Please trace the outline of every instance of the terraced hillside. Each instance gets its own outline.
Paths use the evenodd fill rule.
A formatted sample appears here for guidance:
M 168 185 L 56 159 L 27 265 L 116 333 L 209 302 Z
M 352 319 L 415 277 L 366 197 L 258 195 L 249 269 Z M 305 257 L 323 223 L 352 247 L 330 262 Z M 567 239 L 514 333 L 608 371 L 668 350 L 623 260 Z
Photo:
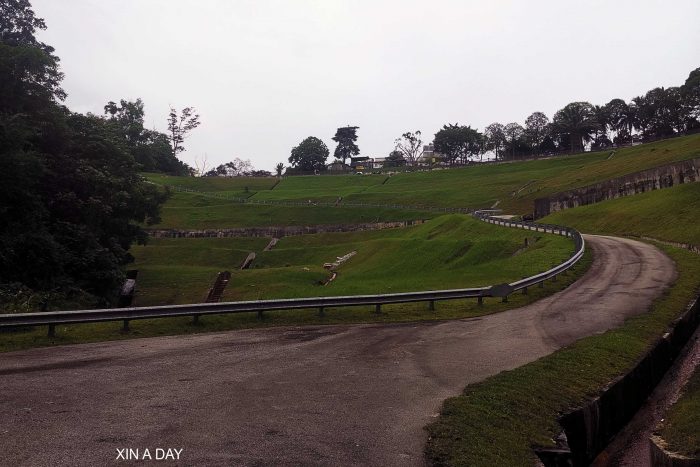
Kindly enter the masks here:
M 212 227 L 311 223 L 366 222 L 370 220 L 400 220 L 410 218 L 429 218 L 435 215 L 417 208 L 408 213 L 388 207 L 380 209 L 375 207 L 338 209 L 313 207 L 312 202 L 336 202 L 341 197 L 340 205 L 359 203 L 390 205 L 482 208 L 496 204 L 507 212 L 522 213 L 532 212 L 534 199 L 565 190 L 590 184 L 672 162 L 700 156 L 700 135 L 693 135 L 607 152 L 589 153 L 525 162 L 475 166 L 467 168 L 396 174 L 285 177 L 280 182 L 276 179 L 197 179 L 147 175 L 152 181 L 163 185 L 182 186 L 201 191 L 204 195 L 177 193 L 165 206 L 162 225 L 169 227 L 196 228 L 203 222 Z M 308 205 L 278 209 L 267 206 L 241 206 L 229 201 L 206 196 L 209 194 L 225 194 L 255 201 L 290 201 Z
M 309 235 L 283 238 L 272 251 L 262 251 L 268 239 L 256 238 L 152 239 L 148 245 L 134 248 L 135 268 L 139 269 L 137 305 L 188 303 L 201 301 L 218 271 L 227 269 L 233 272 L 230 284 L 223 297 L 223 301 L 293 297 L 379 293 L 479 286 L 511 281 L 545 270 L 569 256 L 573 248 L 572 242 L 566 238 L 492 226 L 463 215 L 446 215 L 412 228 L 376 231 Z M 338 277 L 326 286 L 321 285 L 331 274 L 321 266 L 353 251 L 358 253 L 338 268 Z M 250 250 L 258 253 L 251 269 L 237 270 Z M 524 247 L 526 237 L 530 246 Z
M 667 241 L 700 245 L 700 183 L 690 183 L 666 189 L 649 192 L 630 197 L 620 198 L 557 212 L 542 219 L 542 222 L 572 226 L 584 232 L 620 235 L 625 236 L 644 236 Z

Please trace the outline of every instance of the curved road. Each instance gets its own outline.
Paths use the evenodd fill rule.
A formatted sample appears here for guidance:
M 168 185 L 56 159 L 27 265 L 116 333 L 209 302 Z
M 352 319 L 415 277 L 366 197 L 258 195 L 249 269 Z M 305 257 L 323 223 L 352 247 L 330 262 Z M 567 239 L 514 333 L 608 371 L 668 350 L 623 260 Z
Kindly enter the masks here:
M 143 339 L 30 350 L 0 355 L 0 443 L 4 465 L 104 465 L 117 459 L 117 448 L 149 448 L 153 457 L 157 448 L 183 448 L 180 460 L 183 465 L 421 465 L 426 426 L 437 414 L 443 399 L 459 394 L 465 385 L 540 358 L 580 338 L 618 326 L 628 317 L 644 311 L 675 277 L 674 263 L 653 246 L 626 239 L 586 236 L 595 258 L 589 272 L 567 289 L 526 307 L 479 318 L 427 323 L 270 328 L 201 335 Z

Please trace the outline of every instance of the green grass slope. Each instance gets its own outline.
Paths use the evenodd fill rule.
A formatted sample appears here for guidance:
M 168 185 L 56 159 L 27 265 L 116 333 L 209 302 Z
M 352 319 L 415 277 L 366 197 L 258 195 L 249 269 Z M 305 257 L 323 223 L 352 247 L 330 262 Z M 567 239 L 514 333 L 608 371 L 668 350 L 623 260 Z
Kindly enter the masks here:
M 557 420 L 560 415 L 595 395 L 613 379 L 634 366 L 694 298 L 700 286 L 700 256 L 673 247 L 662 247 L 677 264 L 679 276 L 674 286 L 655 302 L 650 311 L 627 320 L 621 328 L 580 340 L 572 345 L 534 362 L 510 371 L 503 372 L 482 382 L 468 386 L 461 395 L 445 401 L 439 418 L 427 427 L 429 438 L 426 449 L 427 460 L 434 465 L 467 466 L 532 466 L 535 460 L 532 445 L 552 446 L 552 440 L 560 431 Z M 690 428 L 680 436 L 697 436 L 697 425 L 683 425 Z M 690 423 L 698 418 L 691 414 L 680 423 Z M 689 409 L 696 406 L 698 401 L 690 401 Z
M 428 459 L 440 465 L 533 465 L 532 444 L 551 445 L 551 437 L 557 434 L 557 417 L 596 393 L 611 380 L 636 363 L 640 357 L 663 333 L 671 322 L 681 314 L 700 289 L 700 256 L 681 249 L 661 246 L 676 263 L 680 275 L 674 287 L 657 300 L 650 312 L 628 320 L 622 328 L 583 340 L 536 362 L 467 387 L 463 395 L 446 401 L 439 420 L 428 428 L 431 438 L 427 448 Z M 561 211 L 545 218 L 541 222 L 558 223 L 574 227 L 583 232 L 619 235 L 648 236 L 668 241 L 695 244 L 700 243 L 700 183 L 692 183 Z M 697 418 L 691 411 L 697 406 L 696 386 L 691 385 L 685 402 L 674 409 L 675 425 L 670 424 L 666 435 L 678 446 L 683 442 L 696 448 L 699 437 Z
M 492 226 L 463 215 L 446 215 L 412 228 L 376 231 L 309 235 L 283 238 L 272 251 L 263 252 L 267 239 L 232 238 L 218 239 L 153 239 L 148 245 L 134 248 L 135 268 L 139 269 L 137 298 L 135 304 L 139 306 L 197 302 L 202 300 L 218 271 L 229 269 L 234 274 L 222 300 L 226 301 L 291 297 L 343 295 L 480 286 L 512 281 L 545 270 L 568 257 L 574 245 L 566 238 Z M 337 279 L 326 286 L 319 285 L 331 275 L 321 266 L 352 251 L 358 253 L 339 268 Z M 241 271 L 237 268 L 250 250 L 258 255 L 251 269 Z M 531 240 L 529 247 L 524 248 L 525 237 Z
M 341 196 L 344 203 L 356 203 L 413 206 L 456 207 L 482 208 L 491 206 L 498 201 L 498 206 L 508 212 L 524 214 L 532 211 L 534 199 L 565 190 L 587 185 L 656 166 L 700 156 L 700 135 L 692 135 L 616 150 L 613 157 L 609 158 L 610 152 L 587 153 L 540 160 L 398 174 L 388 176 L 384 174 L 362 175 L 284 177 L 278 184 L 275 178 L 232 178 L 228 179 L 172 177 L 145 174 L 151 181 L 164 185 L 178 185 L 208 193 L 264 200 L 306 202 L 310 201 L 335 202 Z M 215 205 L 217 212 L 214 220 L 229 226 L 250 225 L 276 223 L 263 215 L 248 215 L 232 202 L 213 198 L 205 201 L 191 194 L 177 194 L 165 206 L 164 222 L 168 225 L 186 225 L 196 229 L 188 219 L 207 216 L 197 212 L 213 210 Z M 374 215 L 382 220 L 397 220 L 403 217 L 394 210 L 381 211 L 371 207 L 351 209 L 297 207 L 287 216 L 281 217 L 278 223 L 325 223 L 328 216 L 351 222 Z M 427 218 L 418 208 L 408 216 Z M 172 213 L 171 209 L 181 209 L 180 215 Z M 269 209 L 265 207 L 256 206 L 251 209 Z M 268 210 L 272 216 L 278 213 Z
M 634 196 L 620 198 L 590 205 L 560 211 L 544 218 L 541 222 L 572 226 L 583 232 L 632 236 L 647 236 L 661 240 L 700 245 L 700 183 L 689 183 L 665 189 L 648 192 Z
M 161 211 L 161 223 L 152 227 L 166 229 L 207 229 L 264 226 L 339 224 L 348 224 L 427 219 L 434 217 L 435 213 L 422 211 L 384 208 L 365 209 L 361 208 L 344 208 L 308 206 L 253 205 L 236 203 L 211 197 L 182 193 L 175 193 Z
M 700 458 L 700 368 L 698 368 L 685 387 L 682 395 L 670 410 L 665 419 L 660 433 L 662 437 L 668 444 L 668 449 L 672 452 L 695 458 Z

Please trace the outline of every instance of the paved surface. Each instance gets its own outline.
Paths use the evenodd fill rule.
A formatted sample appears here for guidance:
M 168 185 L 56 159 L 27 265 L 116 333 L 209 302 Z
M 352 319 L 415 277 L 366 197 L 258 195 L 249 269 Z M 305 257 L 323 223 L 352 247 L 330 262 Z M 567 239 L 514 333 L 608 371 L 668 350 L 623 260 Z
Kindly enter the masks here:
M 118 448 L 149 449 L 153 457 L 157 448 L 182 448 L 181 465 L 421 465 L 426 426 L 437 414 L 443 399 L 460 393 L 465 385 L 537 359 L 581 337 L 620 325 L 626 317 L 644 311 L 675 276 L 673 262 L 652 246 L 633 241 L 603 237 L 585 237 L 596 258 L 590 270 L 570 288 L 527 307 L 479 318 L 434 323 L 336 326 L 251 330 L 183 337 L 155 338 L 31 350 L 0 355 L 0 465 L 104 465 L 115 461 Z

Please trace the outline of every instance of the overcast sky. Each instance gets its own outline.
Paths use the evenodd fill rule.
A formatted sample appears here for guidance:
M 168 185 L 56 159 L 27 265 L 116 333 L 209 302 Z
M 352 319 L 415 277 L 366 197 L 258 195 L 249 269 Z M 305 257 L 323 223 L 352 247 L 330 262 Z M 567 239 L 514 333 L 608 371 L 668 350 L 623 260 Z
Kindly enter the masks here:
M 690 71 L 700 65 L 700 0 L 569 1 L 325 0 L 32 0 L 35 12 L 46 20 L 48 28 L 39 38 L 55 47 L 64 71 L 68 106 L 75 111 L 100 113 L 108 100 L 143 98 L 147 127 L 165 130 L 169 107 L 195 106 L 203 121 L 187 141 L 183 159 L 190 164 L 207 154 L 210 167 L 237 158 L 251 159 L 256 168 L 271 170 L 277 162 L 287 162 L 291 148 L 310 135 L 324 140 L 333 154 L 335 128 L 349 124 L 360 126 L 358 144 L 364 156 L 385 157 L 393 148 L 393 140 L 407 130 L 422 130 L 426 143 L 445 122 L 467 124 L 480 129 L 493 122 L 522 122 L 532 111 L 543 111 L 549 116 L 569 102 L 583 100 L 599 105 L 617 97 L 627 100 L 657 86 L 681 86 Z

